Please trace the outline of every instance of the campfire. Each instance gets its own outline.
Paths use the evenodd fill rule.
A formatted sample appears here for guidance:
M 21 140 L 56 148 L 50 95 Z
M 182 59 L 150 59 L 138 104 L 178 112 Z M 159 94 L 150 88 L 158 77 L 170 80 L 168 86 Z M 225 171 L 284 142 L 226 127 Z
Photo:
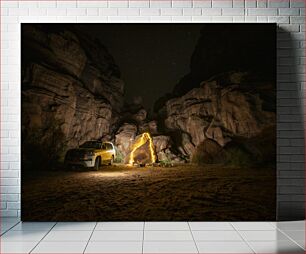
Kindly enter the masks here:
M 154 148 L 153 140 L 148 132 L 146 132 L 141 134 L 141 136 L 137 138 L 132 146 L 132 148 L 129 157 L 129 165 L 133 165 L 136 164 L 141 165 L 145 165 L 151 163 L 155 163 L 156 159 Z

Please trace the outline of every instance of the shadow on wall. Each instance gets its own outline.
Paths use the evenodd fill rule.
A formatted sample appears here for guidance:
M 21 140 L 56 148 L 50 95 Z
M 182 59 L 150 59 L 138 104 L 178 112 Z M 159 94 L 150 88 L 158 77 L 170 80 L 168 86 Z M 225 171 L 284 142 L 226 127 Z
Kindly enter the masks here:
M 63 156 L 66 149 L 66 145 L 67 143 L 65 135 L 61 128 L 61 123 L 55 120 L 51 115 L 45 122 L 44 128 L 28 128 L 22 131 L 22 165 L 24 170 L 41 170 L 52 169 L 60 166 L 59 161 L 63 160 Z
M 301 68 L 300 61 L 297 49 L 300 42 L 293 38 L 290 32 L 278 27 L 277 36 L 277 128 L 277 218 L 279 220 L 297 220 L 305 218 L 305 210 L 304 197 L 305 193 L 304 150 L 304 144 L 303 93 L 304 74 L 301 73 Z

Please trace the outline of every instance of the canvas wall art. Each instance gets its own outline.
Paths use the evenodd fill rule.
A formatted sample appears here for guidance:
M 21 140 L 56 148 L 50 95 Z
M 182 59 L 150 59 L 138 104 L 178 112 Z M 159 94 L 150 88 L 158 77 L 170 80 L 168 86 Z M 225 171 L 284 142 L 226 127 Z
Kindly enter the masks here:
M 160 24 L 21 24 L 21 34 L 22 152 L 22 210 L 22 221 L 236 221 L 275 220 L 276 215 L 276 24 Z

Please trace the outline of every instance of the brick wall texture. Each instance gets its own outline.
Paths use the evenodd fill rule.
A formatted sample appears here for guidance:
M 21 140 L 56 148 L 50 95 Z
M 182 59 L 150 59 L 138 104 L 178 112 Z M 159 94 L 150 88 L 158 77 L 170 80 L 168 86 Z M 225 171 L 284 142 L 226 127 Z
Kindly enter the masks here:
M 20 217 L 20 91 L 20 23 L 28 22 L 61 23 L 67 22 L 75 23 L 136 22 L 168 22 L 185 22 L 214 23 L 218 22 L 231 23 L 277 23 L 278 28 L 277 39 L 277 65 L 278 69 L 277 80 L 278 125 L 277 132 L 278 141 L 277 150 L 277 220 L 303 219 L 305 214 L 304 209 L 305 172 L 304 163 L 304 93 L 305 71 L 305 0 L 138 0 L 62 1 L 21 1 L 1 0 L 1 7 L 1 170 L 1 217 Z

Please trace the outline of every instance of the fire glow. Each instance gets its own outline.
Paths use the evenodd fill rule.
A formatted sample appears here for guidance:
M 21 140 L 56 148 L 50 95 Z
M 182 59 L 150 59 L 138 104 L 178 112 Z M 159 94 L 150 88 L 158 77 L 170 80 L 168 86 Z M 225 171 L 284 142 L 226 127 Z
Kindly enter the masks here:
M 135 164 L 134 163 L 134 153 L 137 149 L 143 145 L 148 141 L 149 141 L 149 144 L 151 163 L 153 163 L 156 161 L 156 157 L 154 151 L 154 146 L 153 141 L 149 133 L 148 132 L 144 132 L 135 144 L 133 144 L 133 148 L 130 154 L 129 163 L 131 165 Z

